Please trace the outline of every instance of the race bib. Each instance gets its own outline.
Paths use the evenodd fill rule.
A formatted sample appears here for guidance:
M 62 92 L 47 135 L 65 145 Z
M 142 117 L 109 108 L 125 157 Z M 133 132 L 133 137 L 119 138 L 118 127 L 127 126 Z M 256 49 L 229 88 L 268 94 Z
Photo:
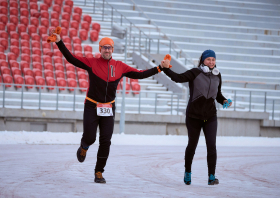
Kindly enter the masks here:
M 112 105 L 113 104 L 104 104 L 101 103 L 97 104 L 97 115 L 100 116 L 113 116 Z

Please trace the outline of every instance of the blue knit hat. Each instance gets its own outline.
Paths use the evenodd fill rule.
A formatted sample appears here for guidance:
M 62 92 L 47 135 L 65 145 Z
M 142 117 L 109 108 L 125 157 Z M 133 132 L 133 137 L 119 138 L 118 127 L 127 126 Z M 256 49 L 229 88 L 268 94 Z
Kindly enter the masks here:
M 216 60 L 216 55 L 214 51 L 209 49 L 210 50 L 205 50 L 202 54 L 202 63 L 206 58 L 210 57 L 214 57 Z

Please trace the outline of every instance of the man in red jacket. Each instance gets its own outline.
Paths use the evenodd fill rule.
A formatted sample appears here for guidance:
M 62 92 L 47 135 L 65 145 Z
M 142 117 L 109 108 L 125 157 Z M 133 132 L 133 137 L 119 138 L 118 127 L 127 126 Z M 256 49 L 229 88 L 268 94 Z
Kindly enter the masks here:
M 114 50 L 114 44 L 113 40 L 107 37 L 101 39 L 99 43 L 99 50 L 101 53 L 101 58 L 89 58 L 76 56 L 70 53 L 66 47 L 58 34 L 55 34 L 57 38 L 55 42 L 67 61 L 77 67 L 87 70 L 89 77 L 89 85 L 86 96 L 84 111 L 83 127 L 84 126 L 83 136 L 81 140 L 81 144 L 77 152 L 77 157 L 79 162 L 83 162 L 86 157 L 86 153 L 90 145 L 94 143 L 96 139 L 96 134 L 97 128 L 99 125 L 100 132 L 99 143 L 99 147 L 97 155 L 97 160 L 95 168 L 95 182 L 100 183 L 106 183 L 106 182 L 102 175 L 108 158 L 111 142 L 111 138 L 113 133 L 115 112 L 115 101 L 117 85 L 123 76 L 135 79 L 141 79 L 146 78 L 161 72 L 162 68 L 160 67 L 155 67 L 144 71 L 140 71 L 127 65 L 121 61 L 117 61 L 112 58 L 112 54 Z

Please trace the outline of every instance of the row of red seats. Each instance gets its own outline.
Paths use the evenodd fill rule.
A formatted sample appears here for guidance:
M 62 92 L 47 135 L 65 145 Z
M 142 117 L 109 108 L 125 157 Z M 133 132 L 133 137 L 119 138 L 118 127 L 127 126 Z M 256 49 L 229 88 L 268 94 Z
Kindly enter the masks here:
M 139 92 L 141 89 L 141 87 L 139 83 L 138 79 L 132 79 L 126 78 L 125 88 L 126 90 L 126 94 L 129 94 L 130 89 L 131 89 L 133 94 L 139 94 Z M 117 87 L 117 90 L 122 90 L 123 88 L 123 79 L 121 79 Z M 118 92 L 119 94 L 119 91 Z

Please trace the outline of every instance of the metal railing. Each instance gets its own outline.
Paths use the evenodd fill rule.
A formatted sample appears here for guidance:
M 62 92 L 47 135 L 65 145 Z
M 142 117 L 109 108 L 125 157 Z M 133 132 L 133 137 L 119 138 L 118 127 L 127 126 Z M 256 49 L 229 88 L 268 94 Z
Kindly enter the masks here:
M 68 110 L 71 111 L 83 111 L 84 105 L 85 95 L 79 93 L 81 88 L 58 87 L 54 86 L 54 87 L 38 85 L 33 85 L 33 92 L 26 88 L 28 85 L 7 84 L 3 83 L 0 87 L 0 107 L 5 108 L 32 109 Z M 158 91 L 140 91 L 126 90 L 127 95 L 125 99 L 125 103 L 126 113 L 146 113 L 161 114 L 180 115 L 185 114 L 188 101 L 188 94 L 177 94 Z M 221 110 L 232 111 L 257 112 L 266 112 L 270 114 L 270 119 L 275 120 L 280 120 L 280 91 L 275 90 L 267 91 L 239 88 L 222 88 L 223 94 L 233 101 L 232 107 L 228 109 L 222 109 L 222 105 L 217 104 L 217 109 Z M 117 90 L 116 106 L 118 111 L 120 110 L 122 98 L 121 96 L 122 90 Z M 6 90 L 6 86 L 13 86 L 23 86 L 16 91 Z M 63 88 L 67 90 L 72 89 L 69 93 L 62 93 L 58 88 Z M 54 90 L 47 92 L 48 88 L 53 88 Z

